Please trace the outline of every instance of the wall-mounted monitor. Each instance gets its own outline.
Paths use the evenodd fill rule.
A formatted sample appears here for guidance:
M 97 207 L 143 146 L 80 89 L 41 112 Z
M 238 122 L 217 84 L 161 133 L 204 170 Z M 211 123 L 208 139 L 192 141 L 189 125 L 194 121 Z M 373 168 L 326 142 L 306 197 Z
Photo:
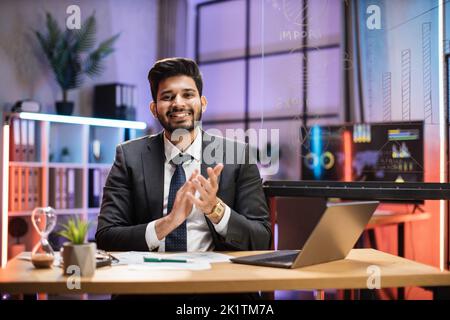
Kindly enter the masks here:
M 372 123 L 337 126 L 314 126 L 309 128 L 303 133 L 302 158 L 301 170 L 302 174 L 302 180 L 364 181 L 416 182 L 422 182 L 424 178 L 424 148 L 423 144 L 424 126 L 422 121 L 416 122 Z

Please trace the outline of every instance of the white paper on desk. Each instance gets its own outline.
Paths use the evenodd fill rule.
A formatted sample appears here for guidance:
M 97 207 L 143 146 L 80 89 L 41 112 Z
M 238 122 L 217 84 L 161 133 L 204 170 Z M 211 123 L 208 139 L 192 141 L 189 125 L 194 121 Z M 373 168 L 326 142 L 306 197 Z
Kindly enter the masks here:
M 206 262 L 195 262 L 181 263 L 159 262 L 154 263 L 152 262 L 148 262 L 140 264 L 132 264 L 128 265 L 128 270 L 149 270 L 147 269 L 156 270 L 206 270 L 211 269 L 211 264 Z
M 130 252 L 126 252 L 114 253 L 114 258 L 115 256 L 118 260 L 119 258 L 119 262 L 114 265 L 132 265 L 143 264 L 144 262 L 144 256 L 148 256 L 148 252 L 144 252 L 128 251 Z
M 187 252 L 174 254 L 170 255 L 170 258 L 173 258 L 191 260 L 197 262 L 219 263 L 220 262 L 229 262 L 232 257 L 232 256 L 210 251 L 206 251 L 208 252 Z
M 115 253 L 114 256 L 119 259 L 119 265 L 140 265 L 144 264 L 144 257 L 160 258 L 185 259 L 192 262 L 197 263 L 206 263 L 229 262 L 230 256 L 224 254 L 213 252 L 187 252 L 172 254 L 165 253 L 143 252 L 129 251 L 131 252 L 127 252 Z M 149 264 L 147 261 L 145 265 Z

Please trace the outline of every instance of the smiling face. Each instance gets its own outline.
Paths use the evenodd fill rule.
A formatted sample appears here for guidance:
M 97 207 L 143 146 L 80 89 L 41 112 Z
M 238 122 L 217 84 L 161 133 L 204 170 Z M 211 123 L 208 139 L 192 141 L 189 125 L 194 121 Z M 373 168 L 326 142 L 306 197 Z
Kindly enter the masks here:
M 157 101 L 151 103 L 150 107 L 153 114 L 159 121 L 165 130 L 170 133 L 177 129 L 184 129 L 193 131 L 198 124 L 197 122 L 201 120 L 202 114 L 205 111 L 207 102 L 204 96 L 200 97 L 198 90 L 194 81 L 191 77 L 180 75 L 167 78 L 159 83 L 157 95 Z

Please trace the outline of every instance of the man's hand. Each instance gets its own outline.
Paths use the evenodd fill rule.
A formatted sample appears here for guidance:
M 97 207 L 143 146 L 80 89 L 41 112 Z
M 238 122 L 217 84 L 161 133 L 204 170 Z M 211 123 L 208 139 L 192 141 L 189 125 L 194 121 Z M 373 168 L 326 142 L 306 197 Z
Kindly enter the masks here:
M 199 192 L 200 198 L 196 198 L 193 192 L 189 191 L 188 190 L 186 194 L 192 203 L 205 214 L 210 214 L 214 207 L 218 202 L 217 194 L 218 188 L 218 178 L 221 173 L 223 169 L 223 164 L 218 164 L 213 168 L 207 168 L 207 172 L 209 177 L 210 178 L 206 179 L 201 175 L 197 175 L 192 181 L 192 183 L 195 188 L 195 190 Z
M 181 225 L 186 219 L 189 215 L 192 209 L 193 204 L 189 199 L 187 195 L 195 190 L 193 182 L 199 174 L 198 170 L 195 170 L 189 179 L 177 192 L 173 205 L 171 212 L 169 214 L 172 218 L 176 226 Z
M 189 179 L 177 192 L 171 212 L 164 217 L 157 220 L 155 224 L 155 229 L 157 237 L 160 240 L 164 238 L 171 232 L 184 222 L 189 215 L 192 209 L 193 204 L 192 203 L 186 194 L 195 192 L 195 188 L 192 181 L 196 178 L 199 174 L 198 170 L 195 170 Z

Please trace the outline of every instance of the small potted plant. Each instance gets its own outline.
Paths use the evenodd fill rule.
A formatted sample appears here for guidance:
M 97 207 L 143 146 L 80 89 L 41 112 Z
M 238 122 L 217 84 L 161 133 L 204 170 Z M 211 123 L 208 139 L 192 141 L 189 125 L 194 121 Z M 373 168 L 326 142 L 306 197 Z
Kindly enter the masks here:
M 71 115 L 73 110 L 73 102 L 68 101 L 68 90 L 75 89 L 81 86 L 84 74 L 90 77 L 99 76 L 104 69 L 103 60 L 114 51 L 113 45 L 119 36 L 119 33 L 103 41 L 95 48 L 97 26 L 96 19 L 94 14 L 87 18 L 79 30 L 61 29 L 56 20 L 51 14 L 47 12 L 46 17 L 46 32 L 35 31 L 36 36 L 62 91 L 62 101 L 56 101 L 56 109 L 58 114 L 67 115 Z
M 94 275 L 96 267 L 96 243 L 86 243 L 86 237 L 90 224 L 90 223 L 77 217 L 76 219 L 70 218 L 67 223 L 62 225 L 63 229 L 58 234 L 70 241 L 65 243 L 64 242 L 62 255 L 63 261 L 63 270 L 64 274 L 74 274 L 74 272 L 78 267 L 81 276 L 89 277 Z

